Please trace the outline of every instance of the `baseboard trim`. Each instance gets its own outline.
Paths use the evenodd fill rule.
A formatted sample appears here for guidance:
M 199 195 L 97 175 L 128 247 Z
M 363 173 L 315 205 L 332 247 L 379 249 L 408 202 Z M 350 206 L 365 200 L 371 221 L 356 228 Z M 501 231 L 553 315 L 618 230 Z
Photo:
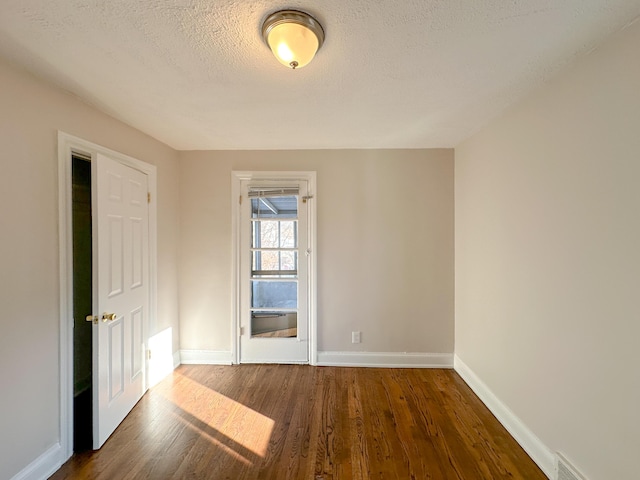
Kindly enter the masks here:
M 317 365 L 322 366 L 368 367 L 391 368 L 453 368 L 453 354 L 427 353 L 385 352 L 347 352 L 325 351 L 323 352 L 318 352 Z
M 50 447 L 43 453 L 26 467 L 15 475 L 11 480 L 40 480 L 48 478 L 60 468 L 64 462 L 62 449 L 60 443 L 56 443 Z
M 454 360 L 454 369 L 513 437 L 540 468 L 549 479 L 555 478 L 555 457 L 552 450 L 547 447 L 491 390 L 456 354 Z
M 225 365 L 232 365 L 232 351 L 219 351 L 197 350 L 180 350 L 180 364 L 202 364 Z

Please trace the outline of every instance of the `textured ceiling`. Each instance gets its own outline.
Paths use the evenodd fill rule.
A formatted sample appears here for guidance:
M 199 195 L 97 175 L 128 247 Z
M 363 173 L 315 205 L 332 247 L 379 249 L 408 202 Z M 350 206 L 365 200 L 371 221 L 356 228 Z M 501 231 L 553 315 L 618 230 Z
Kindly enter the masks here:
M 639 0 L 391 0 L 259 1 L 221 0 L 0 0 L 0 54 L 66 89 L 113 116 L 178 149 L 411 148 L 454 146 L 577 56 L 584 53 L 640 15 Z M 327 40 L 311 65 L 293 72 L 278 63 L 260 38 L 261 23 L 267 15 L 281 8 L 303 9 L 315 16 L 324 26 Z

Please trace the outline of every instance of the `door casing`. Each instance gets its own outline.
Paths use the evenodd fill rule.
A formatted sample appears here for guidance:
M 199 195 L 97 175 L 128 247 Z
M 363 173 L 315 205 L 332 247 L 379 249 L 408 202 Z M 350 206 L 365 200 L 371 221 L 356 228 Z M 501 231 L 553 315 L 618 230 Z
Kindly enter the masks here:
M 155 166 L 74 136 L 58 131 L 59 246 L 60 322 L 60 442 L 63 463 L 73 455 L 73 272 L 72 213 L 72 154 L 78 154 L 94 159 L 98 153 L 108 156 L 123 164 L 138 169 L 148 176 L 148 187 L 151 198 L 149 205 L 149 245 L 150 305 L 148 334 L 156 330 L 155 326 L 157 307 L 157 170 Z M 146 378 L 148 382 L 149 376 L 147 371 Z
M 306 181 L 308 186 L 307 192 L 309 205 L 308 218 L 310 260 L 308 275 L 308 306 L 309 328 L 308 336 L 309 344 L 309 365 L 317 365 L 317 307 L 316 296 L 317 248 L 316 233 L 317 229 L 316 206 L 316 171 L 232 171 L 232 308 L 231 331 L 232 361 L 236 364 L 240 364 L 240 282 L 242 277 L 240 270 L 241 239 L 240 230 L 240 216 L 241 212 L 239 199 L 241 194 L 241 181 Z

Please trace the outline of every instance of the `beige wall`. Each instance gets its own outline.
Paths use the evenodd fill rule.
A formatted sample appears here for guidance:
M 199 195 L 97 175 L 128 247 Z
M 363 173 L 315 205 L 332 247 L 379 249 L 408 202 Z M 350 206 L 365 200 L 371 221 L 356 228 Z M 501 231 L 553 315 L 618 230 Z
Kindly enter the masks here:
M 231 351 L 231 174 L 233 170 L 317 170 L 318 260 L 318 351 L 335 351 L 453 353 L 453 150 L 330 150 L 326 151 L 275 151 L 185 152 L 180 153 L 181 229 L 180 306 L 181 328 L 181 349 Z M 351 345 L 352 330 L 362 331 L 362 344 Z
M 590 480 L 638 478 L 637 448 L 640 425 L 640 317 L 640 71 L 640 21 L 580 61 L 575 66 L 455 150 L 456 248 L 456 353 L 521 420 L 552 450 L 565 452 Z
M 174 350 L 178 350 L 177 269 L 178 164 L 173 150 L 143 134 L 99 112 L 69 95 L 40 82 L 0 60 L 0 155 L 2 166 L 0 181 L 1 258 L 0 295 L 1 316 L 0 351 L 0 377 L 2 381 L 0 400 L 0 478 L 10 478 L 59 440 L 59 315 L 57 129 L 157 165 L 158 169 L 158 299 L 158 330 L 171 326 L 175 330 Z

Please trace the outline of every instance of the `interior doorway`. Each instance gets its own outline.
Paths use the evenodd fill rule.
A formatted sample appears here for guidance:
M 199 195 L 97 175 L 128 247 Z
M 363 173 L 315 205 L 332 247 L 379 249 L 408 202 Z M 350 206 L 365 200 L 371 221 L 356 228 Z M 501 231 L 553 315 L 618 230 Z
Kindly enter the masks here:
M 99 448 L 148 388 L 148 339 L 155 326 L 157 289 L 157 172 L 155 166 L 62 132 L 58 132 L 60 267 L 60 414 L 62 461 L 66 461 L 76 451 Z
M 93 428 L 92 415 L 92 323 L 85 320 L 87 313 L 92 311 L 92 240 L 91 199 L 91 169 L 90 158 L 74 154 L 72 158 L 72 225 L 73 247 L 73 318 L 74 322 L 73 335 L 73 402 L 74 422 L 73 437 L 74 453 L 91 449 Z

